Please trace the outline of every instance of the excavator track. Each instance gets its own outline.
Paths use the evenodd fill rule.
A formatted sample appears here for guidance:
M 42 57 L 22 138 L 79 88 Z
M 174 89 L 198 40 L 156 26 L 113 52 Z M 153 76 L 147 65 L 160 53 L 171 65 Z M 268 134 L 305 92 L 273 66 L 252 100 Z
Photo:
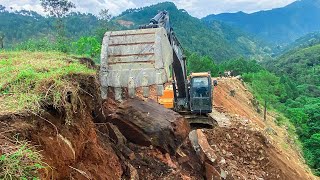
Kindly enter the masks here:
M 186 111 L 180 111 L 179 114 L 183 116 L 189 123 L 192 128 L 195 129 L 202 128 L 206 128 L 211 129 L 217 126 L 218 124 L 216 120 L 209 115 L 207 115 L 191 114 L 190 112 Z

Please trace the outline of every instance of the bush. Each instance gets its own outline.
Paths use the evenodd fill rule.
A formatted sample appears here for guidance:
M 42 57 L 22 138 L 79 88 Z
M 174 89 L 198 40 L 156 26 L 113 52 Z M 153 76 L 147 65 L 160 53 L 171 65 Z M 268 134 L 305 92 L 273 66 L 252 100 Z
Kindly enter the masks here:
M 9 145 L 5 144 L 0 146 L 0 151 L 2 155 L 0 157 L 0 179 L 26 179 L 24 180 L 31 179 L 39 179 L 37 175 L 38 175 L 38 170 L 45 168 L 43 163 L 42 160 L 42 156 L 36 151 L 26 142 L 18 142 L 15 144 Z
M 42 38 L 44 39 L 30 39 L 17 45 L 15 48 L 15 50 L 19 50 L 34 51 L 60 51 L 61 47 L 60 46 L 57 42 L 52 41 L 46 38 Z
M 72 46 L 75 52 L 80 55 L 86 55 L 91 57 L 92 58 L 98 57 L 100 54 L 101 48 L 101 44 L 99 40 L 94 36 L 90 36 L 86 37 L 82 37 L 77 41 L 72 43 Z

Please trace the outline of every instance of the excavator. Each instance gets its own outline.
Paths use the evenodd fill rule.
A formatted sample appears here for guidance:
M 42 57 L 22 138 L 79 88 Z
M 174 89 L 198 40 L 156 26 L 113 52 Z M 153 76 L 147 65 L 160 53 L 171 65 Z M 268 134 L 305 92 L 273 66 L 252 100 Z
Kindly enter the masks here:
M 113 88 L 115 100 L 121 101 L 124 87 L 128 89 L 128 93 L 130 97 L 134 97 L 136 93 L 136 88 L 142 87 L 144 97 L 148 97 L 150 93 L 149 86 L 155 85 L 160 104 L 181 114 L 188 119 L 190 124 L 196 124 L 214 127 L 215 121 L 207 115 L 212 112 L 212 84 L 210 72 L 203 72 L 197 73 L 191 72 L 189 76 L 187 75 L 186 60 L 180 43 L 177 38 L 169 21 L 169 13 L 166 11 L 160 11 L 155 17 L 151 19 L 149 24 L 141 26 L 137 29 L 133 30 L 114 31 L 106 32 L 104 36 L 102 44 L 100 73 L 101 87 L 101 95 L 103 99 L 107 99 L 108 93 L 108 88 Z M 164 84 L 168 84 L 168 82 L 172 84 L 165 89 Z

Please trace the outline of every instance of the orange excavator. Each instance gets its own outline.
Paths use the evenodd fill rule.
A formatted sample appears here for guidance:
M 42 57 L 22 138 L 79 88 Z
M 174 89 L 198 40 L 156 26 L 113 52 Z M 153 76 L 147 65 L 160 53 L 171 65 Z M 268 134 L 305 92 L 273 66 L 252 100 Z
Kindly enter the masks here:
M 144 96 L 148 98 L 149 92 L 150 85 L 157 85 L 157 94 L 159 97 L 159 103 L 185 116 L 191 124 L 201 124 L 213 126 L 215 122 L 207 115 L 212 112 L 212 84 L 210 72 L 196 73 L 192 73 L 187 77 L 186 60 L 181 45 L 176 36 L 169 22 L 169 13 L 166 11 L 161 11 L 155 17 L 151 19 L 149 24 L 142 26 L 135 30 L 115 31 L 107 32 L 104 37 L 102 47 L 100 73 L 102 98 L 106 99 L 109 86 L 114 89 L 116 100 L 122 100 L 122 88 L 128 88 L 129 96 L 134 98 L 136 87 L 142 87 Z M 164 84 L 170 81 L 173 83 L 165 89 Z

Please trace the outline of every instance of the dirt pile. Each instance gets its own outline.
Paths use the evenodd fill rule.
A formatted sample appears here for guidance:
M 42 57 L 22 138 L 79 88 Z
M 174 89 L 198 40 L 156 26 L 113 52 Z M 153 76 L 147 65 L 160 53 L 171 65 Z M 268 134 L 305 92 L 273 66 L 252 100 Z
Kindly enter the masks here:
M 273 155 L 280 156 L 276 153 L 267 154 L 270 152 L 276 151 L 268 141 L 261 133 L 249 130 L 240 126 L 229 128 L 217 128 L 214 130 L 207 130 L 206 133 L 209 142 L 215 151 L 217 156 L 221 158 L 220 163 L 221 168 L 225 170 L 229 174 L 229 178 L 236 179 L 260 179 L 258 178 L 267 179 L 290 179 L 290 177 L 295 177 L 297 174 L 291 171 L 284 171 L 287 167 L 283 168 L 275 164 Z
M 215 150 L 215 154 L 219 160 L 220 168 L 227 172 L 227 179 L 316 179 L 302 162 L 300 154 L 292 148 L 284 148 L 281 144 L 286 143 L 288 137 L 285 130 L 275 125 L 273 114 L 268 114 L 266 123 L 263 120 L 263 115 L 257 111 L 258 106 L 256 106 L 254 98 L 252 95 L 240 80 L 233 78 L 224 78 L 218 80 L 218 85 L 214 91 L 214 103 L 216 107 L 216 111 L 220 112 L 222 116 L 227 116 L 231 123 L 229 126 L 217 127 L 214 129 L 205 131 L 208 140 L 211 147 Z M 275 133 L 269 133 L 265 130 L 268 128 L 272 129 Z M 232 97 L 230 91 L 235 91 Z

